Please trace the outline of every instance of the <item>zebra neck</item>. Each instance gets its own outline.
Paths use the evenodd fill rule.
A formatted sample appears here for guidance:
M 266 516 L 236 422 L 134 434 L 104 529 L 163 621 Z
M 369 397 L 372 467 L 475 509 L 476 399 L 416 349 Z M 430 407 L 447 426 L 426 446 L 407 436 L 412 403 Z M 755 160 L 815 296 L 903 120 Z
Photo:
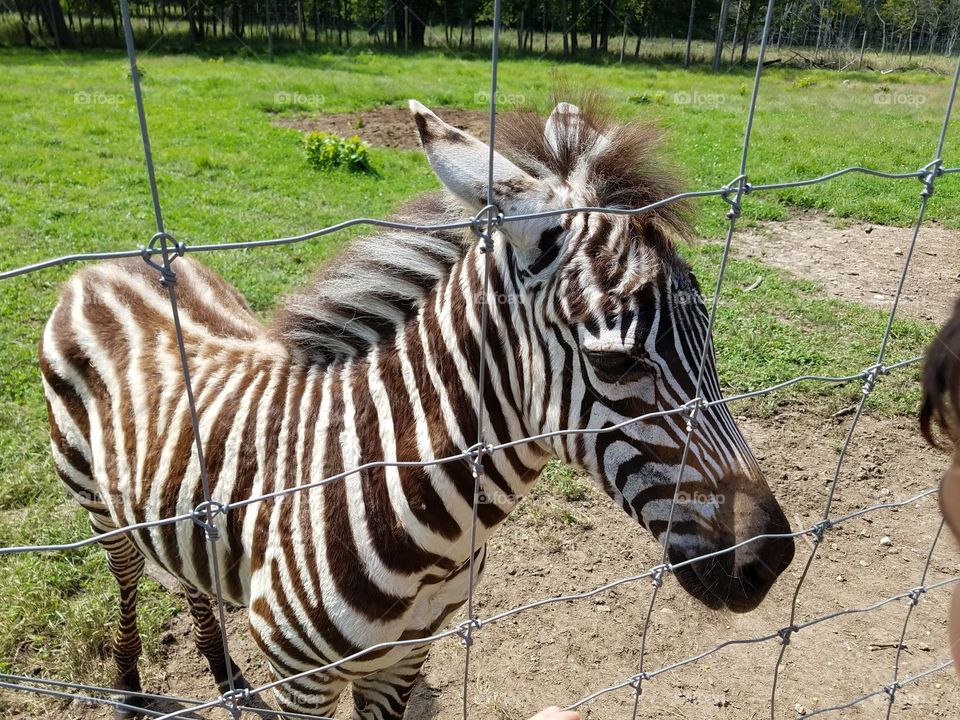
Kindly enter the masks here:
M 454 456 L 477 445 L 478 437 L 488 447 L 523 439 L 537 433 L 526 418 L 523 383 L 525 372 L 517 345 L 519 339 L 509 305 L 489 301 L 486 333 L 483 329 L 483 285 L 479 253 L 469 252 L 426 299 L 418 315 L 403 327 L 390 346 L 376 349 L 369 361 L 379 369 L 378 383 L 390 401 L 397 459 L 429 461 Z M 542 446 L 525 443 L 483 456 L 477 507 L 481 542 L 485 533 L 500 523 L 529 490 L 550 457 Z M 435 489 L 446 488 L 451 497 L 443 502 L 447 516 L 441 522 L 450 538 L 461 535 L 472 519 L 474 499 L 474 467 L 470 462 L 458 461 L 424 469 L 422 480 Z M 491 263 L 489 298 L 503 294 L 503 283 L 495 263 Z M 478 432 L 481 355 L 484 362 L 482 390 L 483 432 Z M 470 554 L 466 545 L 456 555 L 465 560 Z

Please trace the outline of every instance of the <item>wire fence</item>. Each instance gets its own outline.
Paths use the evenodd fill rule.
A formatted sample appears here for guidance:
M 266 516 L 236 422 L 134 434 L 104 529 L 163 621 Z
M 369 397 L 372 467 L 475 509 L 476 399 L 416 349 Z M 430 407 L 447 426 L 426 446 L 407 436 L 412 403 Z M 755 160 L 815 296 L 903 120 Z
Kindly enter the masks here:
M 867 614 L 899 601 L 907 603 L 889 683 L 845 703 L 802 713 L 808 717 L 839 712 L 878 697 L 886 697 L 886 717 L 891 718 L 899 690 L 952 666 L 945 660 L 909 677 L 900 675 L 904 642 L 914 611 L 925 595 L 953 587 L 960 575 L 929 583 L 928 576 L 943 527 L 941 520 L 916 584 L 868 606 L 839 610 L 798 622 L 798 602 L 820 547 L 833 529 L 877 512 L 909 507 L 938 493 L 934 486 L 912 496 L 864 507 L 843 515 L 832 514 L 841 471 L 866 404 L 881 377 L 918 364 L 919 356 L 887 363 L 887 352 L 896 313 L 928 204 L 938 178 L 960 170 L 943 166 L 943 148 L 960 77 L 960 55 L 932 160 L 914 172 L 885 172 L 856 165 L 805 180 L 757 185 L 748 182 L 748 154 L 775 0 L 768 2 L 746 122 L 737 177 L 721 188 L 682 193 L 633 209 L 592 207 L 562 208 L 533 214 L 503 215 L 496 206 L 493 187 L 501 0 L 494 1 L 490 90 L 487 206 L 474 216 L 442 225 L 417 225 L 360 217 L 301 235 L 228 244 L 184 245 L 165 230 L 138 71 L 128 0 L 121 0 L 122 18 L 157 232 L 144 247 L 125 251 L 72 254 L 0 272 L 0 281 L 66 263 L 139 256 L 156 270 L 168 294 L 200 471 L 203 500 L 192 512 L 132 525 L 79 542 L 0 548 L 0 555 L 74 550 L 130 531 L 177 523 L 198 523 L 212 546 L 219 541 L 214 519 L 242 507 L 317 488 L 377 467 L 409 468 L 468 461 L 473 467 L 474 493 L 471 544 L 476 551 L 477 511 L 483 472 L 482 458 L 510 448 L 563 435 L 604 433 L 671 414 L 686 419 L 686 434 L 660 563 L 643 572 L 576 593 L 542 599 L 483 618 L 477 615 L 474 600 L 474 551 L 470 555 L 465 621 L 433 635 L 375 645 L 332 663 L 251 688 L 235 687 L 233 668 L 227 667 L 230 689 L 211 701 L 142 692 L 127 694 L 158 703 L 157 707 L 132 707 L 112 698 L 113 688 L 0 672 L 0 688 L 130 710 L 161 719 L 200 718 L 199 712 L 219 708 L 235 719 L 247 710 L 263 717 L 313 718 L 317 716 L 250 705 L 261 695 L 284 684 L 331 670 L 376 651 L 459 637 L 464 647 L 462 717 L 466 720 L 470 713 L 468 685 L 474 635 L 486 627 L 542 607 L 592 598 L 628 584 L 650 581 L 653 589 L 644 617 L 637 672 L 617 683 L 589 694 L 567 706 L 576 709 L 608 694 L 628 690 L 632 693 L 632 719 L 637 717 L 645 684 L 660 676 L 698 662 L 731 646 L 780 643 L 770 685 L 769 714 L 772 720 L 793 715 L 778 715 L 778 687 L 793 635 L 845 616 Z M 477 404 L 478 434 L 474 445 L 448 457 L 420 462 L 371 462 L 314 482 L 227 503 L 211 498 L 185 345 L 179 319 L 174 261 L 185 254 L 301 243 L 357 225 L 425 231 L 470 227 L 483 247 L 490 247 L 496 229 L 504 224 L 534 218 L 590 212 L 636 215 L 685 198 L 720 197 L 727 203 L 727 230 L 708 318 L 707 333 L 712 334 L 741 204 L 747 194 L 828 182 L 854 172 L 894 181 L 919 180 L 921 187 L 918 211 L 875 363 L 845 376 L 797 376 L 771 386 L 711 401 L 700 398 L 706 363 L 706 351 L 699 362 L 693 400 L 675 408 L 642 415 L 605 428 L 560 430 L 490 445 L 484 437 L 485 336 L 489 311 L 486 294 L 489 286 L 490 252 L 485 255 Z M 767 395 L 800 383 L 846 384 L 862 381 L 862 392 L 840 450 L 819 521 L 789 533 L 754 536 L 733 546 L 678 563 L 669 563 L 667 553 L 682 477 L 701 413 L 710 407 Z M 648 632 L 664 579 L 682 568 L 765 539 L 808 537 L 810 549 L 791 597 L 790 612 L 783 625 L 761 636 L 731 639 L 689 657 L 649 670 Z M 225 658 L 230 658 L 216 552 L 210 552 Z M 172 703 L 176 709 L 160 710 Z

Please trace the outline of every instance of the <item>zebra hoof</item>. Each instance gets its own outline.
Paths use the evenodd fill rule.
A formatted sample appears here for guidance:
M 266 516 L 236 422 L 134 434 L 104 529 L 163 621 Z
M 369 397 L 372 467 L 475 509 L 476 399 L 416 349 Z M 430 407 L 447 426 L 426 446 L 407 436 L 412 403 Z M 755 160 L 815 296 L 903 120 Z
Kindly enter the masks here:
M 144 717 L 143 708 L 146 708 L 146 699 L 138 694 L 120 697 L 121 706 L 114 707 L 113 720 L 133 720 Z
M 216 666 L 211 666 L 211 670 L 217 683 L 219 691 L 223 694 L 230 693 L 230 683 L 226 676 L 226 664 Z M 230 666 L 234 669 L 233 681 L 233 685 L 236 691 L 248 690 L 250 686 L 243 675 L 237 664 L 231 659 Z

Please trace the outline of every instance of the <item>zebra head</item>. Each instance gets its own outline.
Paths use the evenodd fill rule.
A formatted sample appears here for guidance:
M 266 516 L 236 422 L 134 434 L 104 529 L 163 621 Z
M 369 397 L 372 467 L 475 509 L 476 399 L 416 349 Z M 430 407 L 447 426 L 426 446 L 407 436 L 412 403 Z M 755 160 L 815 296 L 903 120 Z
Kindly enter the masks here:
M 570 429 L 588 431 L 555 435 L 542 441 L 545 451 L 588 472 L 605 492 L 664 544 L 671 565 L 717 553 L 675 569 L 682 586 L 707 606 L 743 612 L 756 607 L 794 555 L 792 538 L 762 537 L 727 551 L 752 537 L 789 533 L 790 526 L 725 404 L 700 407 L 692 414 L 665 414 L 622 426 L 630 418 L 676 409 L 699 398 L 707 403 L 721 399 L 706 309 L 695 277 L 676 249 L 673 238 L 689 234 L 680 207 L 670 205 L 637 215 L 583 212 L 503 222 L 493 234 L 490 323 L 514 326 L 498 336 L 518 339 L 513 351 L 525 425 L 539 434 Z M 650 129 L 639 125 L 612 126 L 595 114 L 561 102 L 546 121 L 531 113 L 518 114 L 498 127 L 498 143 L 511 158 L 494 153 L 493 194 L 497 208 L 506 216 L 535 214 L 564 207 L 641 208 L 678 190 L 653 157 L 655 138 Z M 411 107 L 428 160 L 444 186 L 472 213 L 487 206 L 489 146 L 447 124 L 422 105 L 411 100 Z M 684 460 L 689 421 L 695 425 Z

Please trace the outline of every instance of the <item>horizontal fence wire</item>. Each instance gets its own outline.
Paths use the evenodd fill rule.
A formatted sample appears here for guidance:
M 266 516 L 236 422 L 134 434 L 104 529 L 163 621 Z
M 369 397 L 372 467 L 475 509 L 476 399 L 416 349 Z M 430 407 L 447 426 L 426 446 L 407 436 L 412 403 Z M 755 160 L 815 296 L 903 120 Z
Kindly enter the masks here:
M 869 613 L 902 600 L 908 605 L 901 628 L 891 683 L 842 704 L 811 710 L 806 717 L 841 711 L 881 696 L 887 696 L 886 718 L 891 718 L 898 690 L 952 666 L 949 660 L 909 677 L 900 678 L 901 653 L 914 609 L 924 597 L 957 584 L 960 575 L 928 583 L 927 578 L 943 524 L 932 541 L 918 584 L 865 606 L 841 609 L 801 621 L 797 619 L 799 599 L 821 542 L 834 528 L 875 513 L 921 504 L 939 491 L 935 486 L 908 497 L 867 506 L 836 516 L 831 513 L 844 462 L 869 399 L 882 377 L 919 364 L 920 356 L 885 363 L 894 320 L 928 204 L 938 178 L 960 172 L 960 167 L 943 167 L 942 155 L 960 74 L 960 55 L 933 160 L 916 170 L 894 172 L 853 165 L 811 178 L 753 185 L 748 181 L 748 156 L 774 2 L 769 0 L 742 145 L 739 175 L 720 188 L 679 193 L 638 208 L 610 207 L 558 208 L 536 213 L 503 215 L 496 206 L 493 193 L 500 0 L 495 0 L 492 45 L 487 206 L 475 215 L 456 222 L 422 225 L 369 218 L 356 218 L 295 236 L 240 242 L 187 245 L 175 239 L 164 227 L 136 58 L 128 0 L 121 0 L 121 13 L 157 232 L 142 247 L 128 250 L 68 254 L 0 272 L 1 281 L 72 263 L 140 257 L 156 269 L 167 288 L 201 478 L 203 501 L 189 513 L 138 523 L 77 542 L 0 548 L 0 555 L 75 550 L 126 533 L 182 522 L 196 523 L 206 530 L 210 546 L 217 542 L 214 519 L 243 507 L 310 490 L 377 468 L 418 468 L 468 462 L 474 471 L 474 495 L 471 537 L 476 551 L 477 509 L 484 458 L 507 449 L 563 436 L 607 433 L 660 417 L 680 415 L 686 419 L 687 429 L 660 563 L 643 572 L 576 593 L 540 599 L 484 618 L 475 616 L 473 558 L 471 552 L 465 620 L 446 630 L 426 636 L 377 644 L 322 666 L 251 688 L 236 688 L 233 671 L 228 672 L 230 689 L 211 701 L 136 691 L 125 695 L 181 708 L 167 711 L 129 706 L 110 697 L 116 691 L 101 686 L 0 672 L 0 688 L 139 711 L 158 719 L 197 718 L 199 713 L 220 707 L 235 718 L 245 711 L 268 717 L 314 718 L 318 716 L 251 706 L 250 701 L 285 684 L 332 670 L 374 652 L 458 638 L 464 645 L 462 716 L 467 720 L 470 705 L 468 690 L 473 634 L 492 624 L 548 606 L 581 601 L 641 580 L 650 580 L 653 586 L 643 625 L 638 672 L 620 682 L 587 695 L 567 707 L 574 709 L 617 691 L 632 690 L 632 716 L 636 719 L 645 682 L 705 659 L 729 647 L 781 642 L 770 690 L 770 718 L 777 717 L 777 694 L 783 662 L 793 634 L 840 618 Z M 762 388 L 707 402 L 700 395 L 707 354 L 700 358 L 693 400 L 675 408 L 644 414 L 604 428 L 558 430 L 497 443 L 485 442 L 483 388 L 486 370 L 485 342 L 480 342 L 477 407 L 478 433 L 475 445 L 447 457 L 415 462 L 389 461 L 370 462 L 320 480 L 227 503 L 215 501 L 210 495 L 186 349 L 179 322 L 174 261 L 186 254 L 288 245 L 312 240 L 357 226 L 425 231 L 467 229 L 488 249 L 497 229 L 512 222 L 589 212 L 636 216 L 685 199 L 719 197 L 727 203 L 727 232 L 708 317 L 707 336 L 713 329 L 737 221 L 745 196 L 831 182 L 854 173 L 891 181 L 918 180 L 921 186 L 918 211 L 875 363 L 845 376 L 802 375 Z M 697 414 L 713 406 L 762 397 L 802 383 L 843 384 L 862 381 L 862 393 L 840 451 L 820 519 L 794 532 L 753 536 L 729 547 L 676 563 L 668 563 L 666 551 L 686 459 L 697 428 Z M 664 577 L 695 563 L 714 558 L 766 539 L 807 537 L 811 548 L 792 594 L 787 622 L 759 636 L 729 639 L 694 655 L 645 671 L 652 615 Z M 484 339 L 488 320 L 489 252 L 483 268 L 481 329 Z M 230 657 L 218 571 L 214 567 L 216 597 L 225 657 Z M 211 547 L 215 564 L 219 553 Z
M 134 523 L 78 541 L 54 544 L 0 547 L 0 556 L 33 552 L 56 552 L 80 549 L 120 535 L 182 522 L 205 521 L 210 510 L 219 515 L 258 503 L 275 500 L 294 494 L 316 489 L 371 470 L 386 468 L 423 468 L 461 462 L 473 462 L 480 451 L 476 445 L 463 452 L 438 459 L 422 461 L 378 461 L 361 464 L 353 468 L 310 483 L 301 483 L 282 489 L 231 502 L 202 502 L 193 511 L 159 519 Z M 923 358 L 916 356 L 887 366 L 872 365 L 858 373 L 837 377 L 809 375 L 799 376 L 762 389 L 705 402 L 697 398 L 677 408 L 644 414 L 601 428 L 573 429 L 547 432 L 512 441 L 485 445 L 482 449 L 483 455 L 491 455 L 506 449 L 563 436 L 605 434 L 661 417 L 687 414 L 694 408 L 705 409 L 738 401 L 767 395 L 803 382 L 816 382 L 839 385 L 890 373 L 896 370 L 918 364 Z
M 419 224 L 371 218 L 356 218 L 297 235 L 258 240 L 192 244 L 174 240 L 168 235 L 161 236 L 171 240 L 169 251 L 178 257 L 188 254 L 240 250 L 298 244 L 359 226 L 420 232 L 476 228 L 486 220 L 487 210 L 480 214 L 457 222 Z M 501 225 L 534 219 L 592 213 L 604 213 L 613 215 L 636 216 L 688 199 L 708 197 L 729 198 L 733 192 L 731 184 L 719 188 L 678 193 L 652 203 L 636 208 L 581 206 L 524 214 L 497 214 L 494 224 Z M 76 253 L 61 256 L 0 271 L 0 281 L 63 265 L 87 262 L 141 257 L 151 259 L 162 254 L 157 242 L 161 238 L 154 236 L 144 245 L 135 249 Z M 743 195 L 825 183 L 847 174 L 857 173 L 884 178 L 922 180 L 929 175 L 928 165 L 915 171 L 900 173 L 883 172 L 861 167 L 847 167 L 825 175 L 795 181 L 757 185 L 744 184 Z M 960 172 L 960 167 L 936 169 L 937 176 Z

